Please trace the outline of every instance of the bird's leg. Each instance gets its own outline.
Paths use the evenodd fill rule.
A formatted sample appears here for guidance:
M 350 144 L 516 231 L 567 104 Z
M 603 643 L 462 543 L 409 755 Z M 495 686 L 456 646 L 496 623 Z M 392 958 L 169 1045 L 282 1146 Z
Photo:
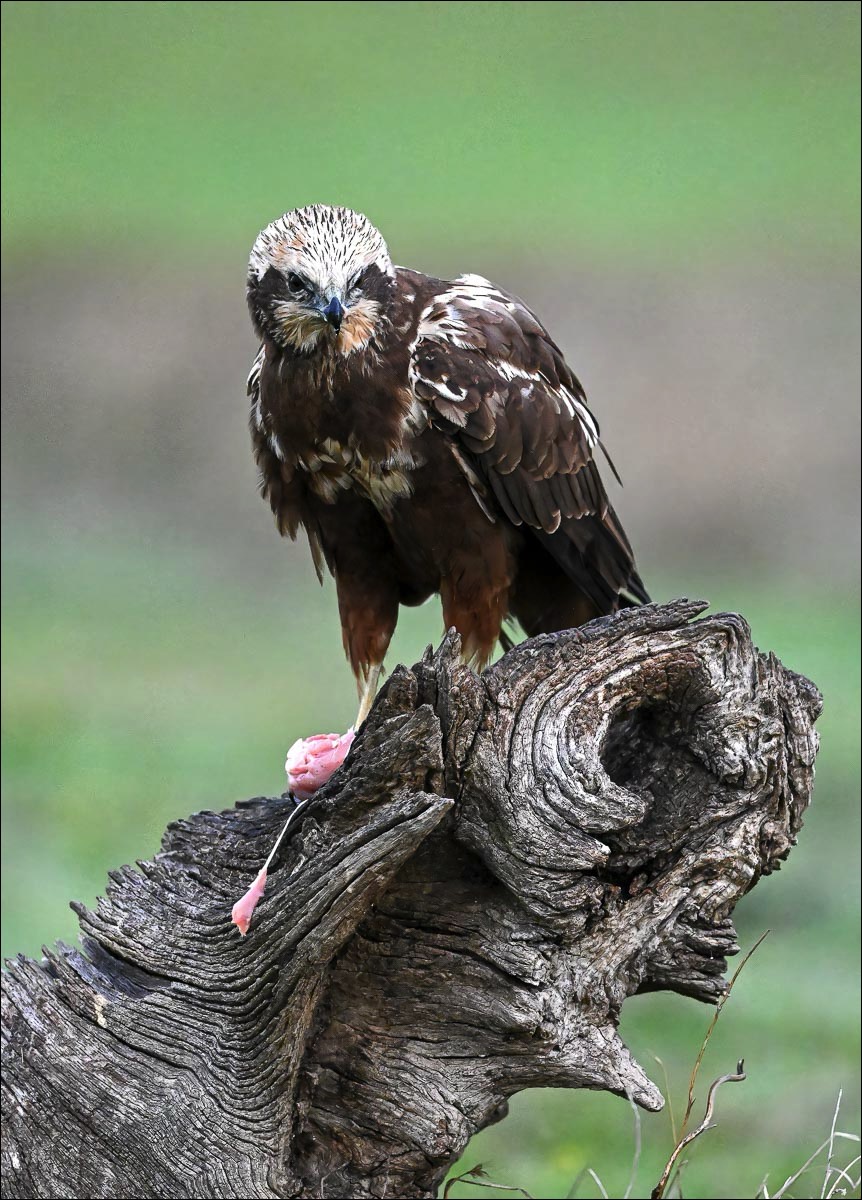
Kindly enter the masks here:
M 496 573 L 482 560 L 463 564 L 458 572 L 442 578 L 440 588 L 445 629 L 455 628 L 461 636 L 461 660 L 478 671 L 484 670 L 492 658 L 508 608 L 508 587 L 494 582 L 497 576 L 505 576 L 509 564 L 504 557 L 496 566 Z
M 371 666 L 359 686 L 360 701 L 359 708 L 353 728 L 357 731 L 366 719 L 373 704 L 382 670 L 382 663 L 378 663 Z

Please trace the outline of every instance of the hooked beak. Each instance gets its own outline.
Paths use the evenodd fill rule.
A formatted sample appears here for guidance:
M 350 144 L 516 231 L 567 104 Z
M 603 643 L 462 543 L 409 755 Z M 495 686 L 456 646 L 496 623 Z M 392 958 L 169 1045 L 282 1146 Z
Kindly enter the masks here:
M 344 310 L 338 298 L 333 296 L 322 310 L 322 314 L 330 326 L 334 329 L 336 333 L 340 330 L 344 314 Z

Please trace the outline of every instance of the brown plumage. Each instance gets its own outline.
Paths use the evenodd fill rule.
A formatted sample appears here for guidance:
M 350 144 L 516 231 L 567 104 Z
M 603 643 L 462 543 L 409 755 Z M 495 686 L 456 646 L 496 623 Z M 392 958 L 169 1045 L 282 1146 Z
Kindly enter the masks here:
M 252 437 L 263 488 L 281 532 L 292 537 L 305 529 L 319 575 L 326 566 L 336 581 L 345 649 L 357 678 L 366 678 L 383 660 L 402 604 L 414 605 L 439 592 L 445 625 L 459 629 L 466 657 L 480 667 L 490 658 L 506 618 L 516 618 L 528 635 L 568 628 L 629 603 L 647 600 L 628 540 L 608 500 L 594 459 L 600 438 L 580 384 L 545 328 L 522 302 L 475 275 L 446 282 L 391 265 L 384 241 L 368 221 L 349 210 L 315 206 L 284 215 L 257 238 L 249 265 L 249 305 L 262 345 L 249 380 Z

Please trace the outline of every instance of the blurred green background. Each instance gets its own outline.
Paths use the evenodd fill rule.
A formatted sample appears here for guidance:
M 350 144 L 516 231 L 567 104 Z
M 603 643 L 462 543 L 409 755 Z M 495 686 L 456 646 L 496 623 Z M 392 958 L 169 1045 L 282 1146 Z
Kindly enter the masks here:
M 258 229 L 287 208 L 318 200 L 361 208 L 384 230 L 395 260 L 439 274 L 476 270 L 515 290 L 539 310 L 582 377 L 627 487 L 615 498 L 655 598 L 697 594 L 748 616 L 758 643 L 815 680 L 826 696 L 815 802 L 792 860 L 739 906 L 742 945 L 773 929 L 740 981 L 706 1056 L 704 1080 L 747 1058 L 748 1082 L 721 1095 L 719 1128 L 696 1145 L 685 1177 L 688 1196 L 752 1196 L 767 1173 L 771 1193 L 826 1136 L 839 1089 L 844 1088 L 842 1126 L 859 1131 L 858 227 L 859 7 L 856 3 L 10 3 L 3 4 L 3 662 L 3 952 L 38 954 L 41 943 L 76 937 L 68 899 L 94 900 L 110 867 L 152 854 L 171 818 L 282 787 L 283 750 L 298 734 L 345 727 L 355 708 L 330 586 L 319 592 L 305 548 L 280 543 L 257 493 L 246 431 L 245 377 L 255 347 L 244 306 L 245 257 Z M 629 1106 L 608 1096 L 550 1091 L 516 1096 L 509 1120 L 474 1139 L 461 1167 L 482 1161 L 494 1179 L 546 1197 L 565 1196 L 583 1167 L 594 1167 L 613 1196 L 626 1187 L 633 1144 Z M 677 1113 L 710 1010 L 663 994 L 629 1001 L 622 1032 L 661 1086 L 664 1060 Z M 642 1116 L 644 1151 L 635 1196 L 648 1193 L 671 1146 L 668 1114 Z M 405 613 L 392 659 L 413 660 L 441 631 L 437 608 Z M 795 1195 L 819 1194 L 822 1172 L 798 1184 Z M 453 1196 L 501 1194 L 456 1184 Z

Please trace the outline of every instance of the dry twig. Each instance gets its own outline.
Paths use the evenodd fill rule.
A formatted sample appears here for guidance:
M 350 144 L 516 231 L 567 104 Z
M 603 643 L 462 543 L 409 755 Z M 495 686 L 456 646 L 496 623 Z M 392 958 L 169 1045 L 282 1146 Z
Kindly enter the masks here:
M 857 1142 L 861 1139 L 855 1135 L 839 1132 L 834 1132 L 816 1149 L 796 1172 L 786 1180 L 779 1190 L 774 1195 L 772 1200 L 779 1200 L 787 1195 L 788 1190 L 809 1168 L 821 1153 L 838 1138 Z
M 479 1164 L 457 1176 L 450 1178 L 445 1185 L 443 1196 L 445 1200 L 450 1200 L 452 1187 L 458 1183 L 518 1194 L 528 1200 L 533 1200 L 531 1194 L 522 1188 L 516 1186 L 504 1185 L 491 1181 L 484 1169 L 483 1164 Z
M 651 1200 L 663 1200 L 671 1174 L 678 1159 L 684 1148 L 709 1129 L 713 1127 L 711 1123 L 713 1115 L 716 1095 L 718 1090 L 724 1083 L 745 1081 L 746 1076 L 743 1069 L 745 1063 L 740 1059 L 735 1073 L 726 1074 L 714 1080 L 709 1089 L 706 1108 L 703 1120 L 697 1128 L 680 1140 L 669 1158 L 658 1184 L 651 1194 Z
M 715 1011 L 708 1027 L 690 1075 L 687 1102 L 679 1136 L 684 1137 L 695 1101 L 694 1090 L 697 1077 L 710 1039 L 725 1006 L 740 975 L 749 961 L 771 931 L 767 928 L 744 957 L 734 973 L 723 995 L 716 1005 Z

